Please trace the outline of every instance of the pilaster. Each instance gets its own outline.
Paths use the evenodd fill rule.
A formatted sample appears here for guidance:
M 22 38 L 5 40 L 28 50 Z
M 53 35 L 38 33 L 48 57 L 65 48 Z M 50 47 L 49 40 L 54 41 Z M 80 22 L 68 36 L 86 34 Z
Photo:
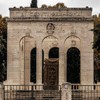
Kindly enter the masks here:
M 59 84 L 60 86 L 63 82 L 64 84 L 64 78 L 65 72 L 64 74 L 65 70 L 64 57 L 64 46 L 62 45 L 63 43 L 63 41 L 60 41 L 59 44 Z
M 37 62 L 36 75 L 36 81 L 37 85 L 41 85 L 42 83 L 42 48 L 41 41 L 37 41 L 37 46 L 36 44 L 37 52 L 37 56 L 36 60 L 37 58 Z

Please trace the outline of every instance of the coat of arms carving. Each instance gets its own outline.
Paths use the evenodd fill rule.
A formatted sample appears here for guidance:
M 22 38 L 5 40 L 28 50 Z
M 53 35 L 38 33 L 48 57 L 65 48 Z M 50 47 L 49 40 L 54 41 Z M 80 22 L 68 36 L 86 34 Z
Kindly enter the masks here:
M 47 33 L 49 34 L 53 34 L 55 29 L 55 27 L 53 23 L 48 23 L 47 26 Z

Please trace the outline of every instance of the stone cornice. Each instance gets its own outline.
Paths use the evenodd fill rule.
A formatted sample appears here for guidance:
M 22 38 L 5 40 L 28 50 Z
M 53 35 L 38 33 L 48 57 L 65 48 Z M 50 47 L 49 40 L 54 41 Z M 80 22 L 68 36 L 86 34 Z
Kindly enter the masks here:
M 50 21 L 53 22 L 51 21 L 56 22 L 62 22 L 60 21 L 64 22 L 68 21 L 73 22 L 81 22 L 88 21 L 86 22 L 90 21 L 88 22 L 93 22 L 93 18 L 79 18 L 75 17 L 77 18 L 41 18 L 37 19 L 25 18 L 26 19 L 22 18 L 24 19 L 18 18 L 9 18 L 8 17 L 7 22 L 46 22 Z
M 92 15 L 92 8 L 10 8 L 10 18 L 27 18 L 25 19 L 29 18 L 33 18 L 31 19 L 36 18 L 41 18 L 39 19 L 46 18 L 59 18 L 74 17 L 91 17 Z
M 9 10 L 14 11 L 23 10 L 27 11 L 28 10 L 32 11 L 30 10 L 35 11 L 47 11 L 48 10 L 49 11 L 60 10 L 64 11 L 63 10 L 65 11 L 66 10 L 91 10 L 93 9 L 89 7 L 83 8 L 66 8 L 68 7 L 62 8 L 34 8 L 26 7 L 22 7 L 18 8 L 14 7 L 15 8 L 9 8 Z

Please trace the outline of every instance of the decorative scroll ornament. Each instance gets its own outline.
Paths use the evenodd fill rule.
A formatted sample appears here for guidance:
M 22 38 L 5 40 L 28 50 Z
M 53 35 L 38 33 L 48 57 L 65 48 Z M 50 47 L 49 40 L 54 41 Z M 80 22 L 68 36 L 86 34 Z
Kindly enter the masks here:
M 46 28 L 47 30 L 48 35 L 49 34 L 53 34 L 55 29 L 55 27 L 53 23 L 48 23 Z
M 76 32 L 71 32 L 71 35 L 76 35 Z
M 75 46 L 76 45 L 76 41 L 74 40 L 72 40 L 71 43 L 72 46 Z
M 31 31 L 32 30 L 28 29 L 26 31 L 26 36 L 30 36 Z

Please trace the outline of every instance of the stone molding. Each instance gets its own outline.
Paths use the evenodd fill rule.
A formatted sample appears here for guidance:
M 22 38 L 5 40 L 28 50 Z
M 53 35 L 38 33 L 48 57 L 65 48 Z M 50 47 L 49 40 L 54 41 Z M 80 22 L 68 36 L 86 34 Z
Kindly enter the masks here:
M 36 22 L 50 22 L 48 21 L 53 22 L 63 22 L 68 21 L 72 22 L 70 21 L 75 22 L 85 22 L 83 21 L 89 22 L 93 22 L 93 18 L 83 18 L 79 17 L 81 18 L 77 17 L 79 18 L 38 18 L 40 19 L 36 18 L 38 19 L 32 18 L 24 18 L 26 19 L 22 18 L 24 19 L 18 18 L 9 18 L 8 17 L 7 22 L 33 22 L 31 21 Z
M 48 11 L 53 10 L 59 10 L 57 9 L 62 10 L 66 10 L 64 9 L 71 10 L 92 10 L 92 8 L 91 7 L 81 8 L 70 8 L 66 7 L 62 8 L 36 8 L 24 7 L 16 8 L 18 7 L 12 7 L 14 8 L 10 8 L 8 9 L 13 11 L 14 10 L 21 10 L 19 9 L 26 10 L 33 10 L 31 11 L 36 10 L 40 11 L 45 10 L 50 10 Z

